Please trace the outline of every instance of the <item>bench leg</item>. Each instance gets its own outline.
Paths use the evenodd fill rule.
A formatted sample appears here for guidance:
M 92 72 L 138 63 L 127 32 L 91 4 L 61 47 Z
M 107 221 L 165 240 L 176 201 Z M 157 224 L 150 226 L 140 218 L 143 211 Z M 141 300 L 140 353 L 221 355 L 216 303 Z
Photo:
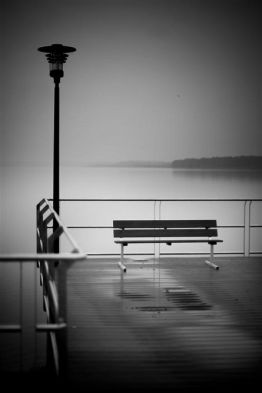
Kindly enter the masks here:
M 119 263 L 118 261 L 118 266 L 119 266 L 122 272 L 126 272 L 126 266 L 124 264 L 124 244 L 121 243 L 121 257 Z
M 207 264 L 212 267 L 216 270 L 220 269 L 219 268 L 219 266 L 214 263 L 214 244 L 210 244 L 210 258 L 209 262 L 207 259 L 205 262 Z
M 213 263 L 214 261 L 214 246 L 212 243 L 210 246 L 210 262 Z

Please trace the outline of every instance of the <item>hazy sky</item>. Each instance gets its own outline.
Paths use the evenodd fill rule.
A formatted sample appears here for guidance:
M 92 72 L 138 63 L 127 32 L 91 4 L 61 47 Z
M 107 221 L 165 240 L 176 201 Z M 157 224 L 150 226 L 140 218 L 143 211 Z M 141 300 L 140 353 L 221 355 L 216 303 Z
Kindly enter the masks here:
M 75 46 L 78 50 L 70 56 L 64 68 L 65 74 L 61 84 L 61 163 L 74 164 L 97 161 L 148 160 L 170 161 L 177 158 L 210 156 L 262 154 L 261 113 L 261 17 L 258 2 L 250 0 L 139 0 L 7 0 L 2 2 L 2 76 L 3 92 L 2 147 L 4 152 L 1 156 L 5 164 L 50 164 L 52 160 L 53 132 L 53 82 L 48 73 L 48 64 L 43 54 L 37 51 L 37 47 L 57 43 Z

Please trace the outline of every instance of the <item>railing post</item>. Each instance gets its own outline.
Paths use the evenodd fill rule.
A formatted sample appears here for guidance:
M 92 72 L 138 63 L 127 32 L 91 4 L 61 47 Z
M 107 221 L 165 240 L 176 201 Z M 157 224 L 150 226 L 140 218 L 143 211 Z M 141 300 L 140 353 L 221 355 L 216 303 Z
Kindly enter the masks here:
M 161 218 L 161 202 L 163 202 L 159 200 L 155 200 L 154 203 L 154 220 L 160 220 Z M 155 244 L 154 242 L 154 257 L 155 259 L 159 259 L 160 255 L 160 242 L 159 244 Z M 157 240 L 156 237 L 155 240 Z M 158 239 L 159 241 L 159 238 Z
M 251 234 L 250 230 L 251 220 L 251 207 L 252 201 L 250 200 L 246 200 L 244 203 L 244 224 L 243 243 L 243 252 L 244 256 L 249 256 L 250 254 L 250 248 Z
M 36 276 L 35 272 L 36 266 L 36 262 L 32 262 L 26 263 L 20 260 L 20 323 L 22 327 L 21 340 L 20 346 L 21 352 L 21 363 L 22 372 L 27 372 L 33 368 L 35 364 L 36 358 L 36 334 L 35 330 L 36 316 L 35 314 L 36 310 L 36 297 L 35 288 L 36 290 L 35 282 Z
M 57 268 L 57 287 L 59 302 L 60 313 L 60 317 L 63 321 L 67 321 L 67 272 L 68 266 L 62 262 Z M 68 348 L 67 343 L 68 337 L 67 339 L 68 332 L 67 327 L 64 329 L 62 329 L 57 332 L 57 342 L 59 354 L 59 377 L 63 381 L 65 381 L 67 376 L 68 356 Z
M 250 255 L 251 241 L 251 206 L 253 201 L 251 199 L 249 202 L 248 220 L 248 256 Z

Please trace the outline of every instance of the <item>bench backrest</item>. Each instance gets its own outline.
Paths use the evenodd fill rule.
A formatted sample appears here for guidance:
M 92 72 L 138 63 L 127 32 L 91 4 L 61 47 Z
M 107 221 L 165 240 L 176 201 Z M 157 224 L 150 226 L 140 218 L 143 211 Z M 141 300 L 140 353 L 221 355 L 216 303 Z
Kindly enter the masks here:
M 114 238 L 148 237 L 217 237 L 217 225 L 216 220 L 113 220 Z

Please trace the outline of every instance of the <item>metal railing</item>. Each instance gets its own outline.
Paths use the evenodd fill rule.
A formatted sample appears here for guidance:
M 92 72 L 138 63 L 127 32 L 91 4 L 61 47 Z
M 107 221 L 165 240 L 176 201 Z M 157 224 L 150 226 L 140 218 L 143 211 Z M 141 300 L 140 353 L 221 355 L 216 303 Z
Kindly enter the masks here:
M 57 376 L 63 374 L 63 367 L 65 363 L 65 352 L 66 344 L 65 340 L 66 322 L 64 317 L 61 312 L 61 300 L 57 286 L 58 282 L 57 271 L 56 267 L 62 262 L 65 263 L 77 261 L 86 260 L 87 256 L 80 249 L 66 227 L 51 206 L 47 199 L 44 199 L 37 204 L 37 253 L 25 254 L 0 255 L 0 263 L 10 264 L 15 262 L 19 264 L 19 323 L 8 323 L 0 324 L 0 333 L 20 333 L 20 344 L 18 349 L 20 360 L 19 371 L 26 371 L 34 367 L 36 346 L 34 336 L 39 332 L 47 333 L 47 355 L 48 359 L 52 359 L 52 368 Z M 34 270 L 39 267 L 39 277 L 42 288 L 43 302 L 43 307 L 46 317 L 46 323 L 39 323 L 36 319 L 37 312 L 36 307 L 37 300 L 36 283 L 34 286 L 34 293 L 28 294 L 26 279 L 24 272 L 26 262 L 27 267 L 30 262 Z M 62 236 L 66 239 L 71 249 L 70 252 L 62 253 L 54 253 L 53 246 L 56 239 L 60 239 Z M 24 314 L 27 307 L 26 300 L 30 297 L 34 304 L 31 303 L 30 317 L 28 317 L 28 310 L 26 310 L 27 317 Z M 49 226 L 52 221 L 57 228 L 55 233 Z M 30 349 L 32 353 L 28 354 L 28 336 L 30 336 Z M 31 276 L 36 280 L 36 275 L 34 272 Z M 27 362 L 30 357 L 31 361 Z
M 238 219 L 238 223 L 233 222 L 224 224 L 218 218 L 216 207 L 213 211 L 212 218 L 218 219 L 218 227 L 222 229 L 238 230 L 242 231 L 242 249 L 231 252 L 216 252 L 216 254 L 237 254 L 246 256 L 262 254 L 262 250 L 253 250 L 251 246 L 253 232 L 262 228 L 261 222 L 252 222 L 257 211 L 253 214 L 254 205 L 260 209 L 262 199 L 60 199 L 62 217 L 68 203 L 74 203 L 73 210 L 71 204 L 69 216 L 75 218 L 75 206 L 80 203 L 93 204 L 91 209 L 93 216 L 98 217 L 94 204 L 98 203 L 98 210 L 101 210 L 101 205 L 114 203 L 117 207 L 111 210 L 111 206 L 106 205 L 105 210 L 107 214 L 106 221 L 103 223 L 103 213 L 99 212 L 102 222 L 94 225 L 65 225 L 56 213 L 47 199 L 43 199 L 37 205 L 37 253 L 25 254 L 0 255 L 0 263 L 11 266 L 16 263 L 18 264 L 19 280 L 19 314 L 18 323 L 7 322 L 0 324 L 0 332 L 2 337 L 11 333 L 18 334 L 20 338 L 20 371 L 32 368 L 34 362 L 33 355 L 28 363 L 28 337 L 32 338 L 30 352 L 36 352 L 33 336 L 40 332 L 46 333 L 48 351 L 48 362 L 51 358 L 52 367 L 57 375 L 61 375 L 66 369 L 66 320 L 65 305 L 61 303 L 61 294 L 63 289 L 58 272 L 60 266 L 65 266 L 70 262 L 86 260 L 87 256 L 77 244 L 68 229 L 73 229 L 107 230 L 109 244 L 114 247 L 112 232 L 112 223 L 113 219 L 133 218 L 133 213 L 139 214 L 139 219 L 155 219 L 178 218 L 178 214 L 184 214 L 185 210 L 180 211 L 179 204 L 216 204 L 223 203 L 227 205 L 236 204 L 240 206 Z M 42 290 L 42 301 L 45 318 L 45 323 L 37 321 L 36 302 L 37 291 L 26 295 L 28 275 L 28 267 L 31 263 L 34 273 L 30 276 L 39 279 Z M 58 240 L 65 241 L 69 247 L 69 252 L 54 253 L 54 243 Z M 25 310 L 28 306 L 26 301 L 34 298 L 30 311 L 32 315 L 29 322 L 25 316 Z M 119 249 L 115 252 L 95 253 L 89 252 L 88 255 L 102 255 L 119 256 Z M 198 254 L 187 252 L 183 253 L 179 252 L 166 253 L 164 252 L 160 255 L 183 255 Z M 87 235 L 85 238 L 84 249 L 89 249 L 90 242 Z M 141 211 L 136 212 L 136 208 L 132 204 L 137 203 L 142 204 Z M 167 209 L 171 204 L 175 209 L 170 217 Z M 80 216 L 84 215 L 87 205 L 80 207 Z M 145 203 L 151 206 L 146 212 L 147 216 L 143 216 Z M 101 247 L 105 237 L 100 237 L 99 244 Z M 117 209 L 122 203 L 128 208 Z M 200 211 L 201 218 L 209 218 Z M 191 215 L 190 219 L 199 218 Z M 92 219 L 86 221 L 92 224 Z M 36 290 L 36 283 L 33 290 Z
M 62 217 L 66 207 L 69 203 L 72 210 L 72 203 L 74 213 L 78 204 L 82 203 L 87 204 L 92 204 L 93 209 L 97 202 L 101 208 L 101 204 L 107 204 L 114 203 L 119 204 L 123 202 L 129 204 L 123 216 L 123 212 L 111 215 L 110 220 L 110 225 L 108 220 L 100 225 L 77 225 L 74 223 L 69 223 L 68 228 L 73 229 L 110 230 L 112 235 L 112 225 L 113 219 L 133 219 L 133 215 L 132 204 L 137 202 L 144 204 L 151 204 L 152 208 L 147 216 L 140 216 L 136 219 L 177 219 L 181 204 L 195 204 L 196 210 L 200 203 L 209 204 L 213 205 L 212 219 L 217 219 L 218 223 L 218 228 L 225 229 L 230 229 L 235 231 L 239 230 L 243 233 L 237 236 L 242 237 L 242 246 L 237 250 L 232 251 L 216 252 L 216 254 L 227 255 L 241 255 L 245 256 L 258 255 L 262 254 L 262 250 L 251 250 L 252 232 L 262 227 L 262 215 L 259 223 L 252 223 L 252 207 L 257 203 L 261 207 L 262 199 L 243 199 L 239 198 L 231 199 L 227 198 L 221 199 L 208 198 L 204 199 L 119 199 L 90 199 L 80 198 L 76 199 L 73 198 L 69 199 L 60 199 Z M 235 222 L 223 224 L 218 216 L 217 206 L 222 203 L 227 207 L 239 206 L 240 211 L 238 219 L 238 223 Z M 118 253 L 106 252 L 88 252 L 91 257 L 96 255 L 103 256 L 108 255 L 112 256 L 119 255 Z M 172 212 L 171 217 L 164 212 L 164 208 L 171 204 L 177 208 L 176 213 Z M 164 251 L 161 255 L 196 255 L 199 253 L 181 252 L 174 252 L 166 253 Z M 195 211 L 188 217 L 194 219 L 208 218 L 203 211 L 201 217 L 194 217 Z M 82 208 L 82 211 L 86 210 L 87 206 Z M 186 219 L 182 214 L 181 219 Z M 89 218 L 88 223 L 93 222 Z M 135 252 L 129 255 L 136 255 Z M 67 217 L 67 222 L 71 219 Z M 142 255 L 140 251 L 137 255 Z M 108 210 L 111 210 L 109 205 Z M 88 239 L 86 241 L 88 245 Z M 99 207 L 98 212 L 99 215 Z

